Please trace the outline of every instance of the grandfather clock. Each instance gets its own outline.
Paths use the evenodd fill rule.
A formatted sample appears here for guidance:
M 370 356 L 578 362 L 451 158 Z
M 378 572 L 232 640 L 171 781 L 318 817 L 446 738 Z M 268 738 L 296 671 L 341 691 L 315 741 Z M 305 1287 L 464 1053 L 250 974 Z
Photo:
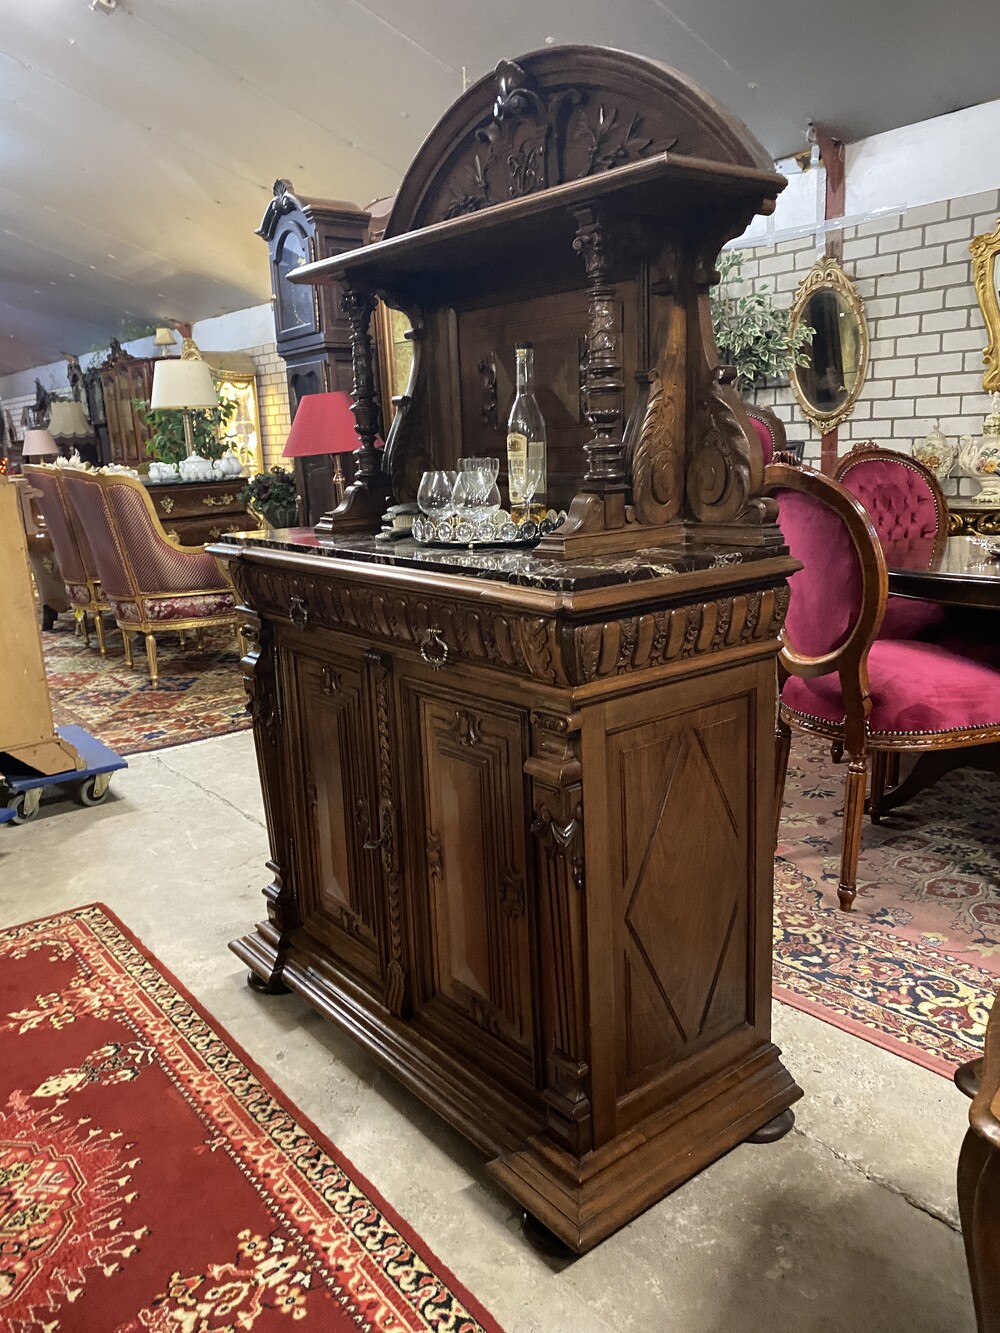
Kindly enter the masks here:
M 357 248 L 367 241 L 370 214 L 349 203 L 296 197 L 289 181 L 278 179 L 257 233 L 268 243 L 277 353 L 285 362 L 291 414 L 293 418 L 300 400 L 309 394 L 352 389 L 350 326 L 341 309 L 341 285 L 317 288 L 291 284 L 288 275 L 304 264 Z M 321 456 L 294 460 L 298 488 L 304 500 L 305 522 L 312 524 L 336 504 L 331 457 Z

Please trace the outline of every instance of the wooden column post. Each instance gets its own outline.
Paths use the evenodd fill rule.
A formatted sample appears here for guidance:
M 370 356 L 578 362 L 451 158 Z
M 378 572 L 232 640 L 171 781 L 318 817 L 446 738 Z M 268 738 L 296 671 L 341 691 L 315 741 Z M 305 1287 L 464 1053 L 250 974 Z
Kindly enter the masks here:
M 389 497 L 388 479 L 383 475 L 381 455 L 374 447 L 380 420 L 380 409 L 377 394 L 370 327 L 375 305 L 375 296 L 367 289 L 345 287 L 342 299 L 342 309 L 350 325 L 353 383 L 352 410 L 360 443 L 353 455 L 355 464 L 354 479 L 337 508 L 323 516 L 316 525 L 316 532 L 349 531 L 374 531 L 378 526 Z
M 815 128 L 821 159 L 826 170 L 825 219 L 829 221 L 844 216 L 845 196 L 845 152 L 843 142 L 818 126 Z M 836 464 L 839 445 L 838 431 L 835 427 L 822 435 L 820 468 L 825 473 L 831 474 Z M 826 233 L 825 255 L 842 263 L 843 253 L 843 232 L 838 230 Z

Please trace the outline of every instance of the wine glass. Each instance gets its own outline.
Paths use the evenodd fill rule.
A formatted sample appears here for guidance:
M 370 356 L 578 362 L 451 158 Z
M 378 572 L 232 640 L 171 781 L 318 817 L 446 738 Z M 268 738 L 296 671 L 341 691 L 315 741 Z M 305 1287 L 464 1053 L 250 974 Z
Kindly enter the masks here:
M 498 459 L 462 459 L 453 495 L 455 506 L 459 513 L 473 522 L 491 518 L 500 508 L 500 494 L 496 482 L 499 466 Z M 483 463 L 483 467 L 471 466 L 475 463 Z
M 456 471 L 439 470 L 423 472 L 417 494 L 417 503 L 421 510 L 428 518 L 439 519 L 447 517 L 453 510 L 453 494 L 458 475 Z
M 496 482 L 499 472 L 499 458 L 483 456 L 463 458 L 459 460 L 459 470 L 464 471 L 474 471 L 489 472 L 492 481 Z
M 541 456 L 529 454 L 523 462 L 520 482 L 515 495 L 511 495 L 511 507 L 512 517 L 515 523 L 526 521 L 531 518 L 532 507 L 531 503 L 541 481 L 543 466 Z

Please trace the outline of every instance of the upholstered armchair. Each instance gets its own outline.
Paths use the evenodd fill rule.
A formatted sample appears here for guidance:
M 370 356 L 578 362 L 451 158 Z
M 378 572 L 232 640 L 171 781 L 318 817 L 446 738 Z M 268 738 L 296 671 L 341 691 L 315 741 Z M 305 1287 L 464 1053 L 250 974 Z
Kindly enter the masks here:
M 854 900 L 869 760 L 873 759 L 873 790 L 883 787 L 887 758 L 902 751 L 953 748 L 1000 741 L 1000 670 L 935 643 L 882 638 L 880 632 L 886 606 L 888 582 L 884 555 L 867 509 L 841 485 L 809 469 L 773 464 L 766 470 L 766 490 L 779 501 L 779 525 L 792 555 L 804 566 L 790 577 L 790 601 L 779 658 L 780 697 L 777 819 L 780 813 L 791 726 L 841 744 L 847 758 L 839 891 L 841 909 L 849 911 Z
M 870 441 L 857 446 L 838 462 L 833 477 L 861 502 L 868 513 L 880 541 L 885 544 L 902 539 L 946 536 L 949 528 L 949 514 L 946 500 L 937 479 L 924 465 L 909 456 L 879 446 Z M 945 616 L 942 608 L 931 603 L 890 595 L 879 637 L 905 639 L 921 638 L 943 625 Z
M 797 465 L 799 461 L 788 449 L 785 427 L 781 421 L 771 409 L 754 404 L 744 404 L 744 408 L 759 439 L 764 457 L 764 463 L 781 462 Z
M 96 562 L 84 527 L 79 523 L 67 497 L 64 480 L 71 470 L 47 465 L 23 464 L 22 471 L 37 494 L 37 500 L 71 604 L 80 615 L 85 643 L 89 644 L 88 614 L 92 615 L 100 653 L 105 655 L 106 647 L 102 613 L 110 609 L 101 588 Z
M 71 604 L 55 555 L 51 540 L 35 503 L 39 495 L 26 476 L 16 476 L 11 479 L 15 485 L 21 519 L 27 543 L 29 562 L 43 612 L 42 627 L 46 630 L 52 629 L 57 615 L 69 609 Z
M 233 585 L 214 559 L 201 546 L 185 547 L 165 535 L 145 487 L 135 478 L 126 475 L 77 472 L 65 478 L 70 501 L 88 533 L 100 573 L 102 588 L 124 638 L 126 659 L 132 666 L 130 634 L 143 633 L 152 684 L 158 680 L 155 633 L 169 629 L 180 632 L 224 625 L 239 634 Z

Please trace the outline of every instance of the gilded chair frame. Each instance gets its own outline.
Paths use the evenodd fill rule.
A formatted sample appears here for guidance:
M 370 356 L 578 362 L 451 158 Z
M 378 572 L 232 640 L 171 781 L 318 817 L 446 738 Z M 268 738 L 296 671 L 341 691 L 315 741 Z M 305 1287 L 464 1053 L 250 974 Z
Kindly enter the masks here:
M 837 482 L 813 470 L 774 463 L 765 469 L 764 495 L 783 489 L 805 494 L 831 508 L 845 523 L 862 569 L 861 607 L 847 640 L 835 650 L 816 658 L 799 655 L 783 636 L 778 662 L 780 684 L 791 675 L 809 678 L 838 673 L 845 711 L 843 724 L 798 711 L 781 702 L 777 721 L 775 829 L 777 840 L 790 742 L 790 727 L 840 744 L 847 756 L 840 876 L 838 895 L 842 910 L 849 911 L 856 896 L 856 879 L 867 784 L 868 754 L 873 755 L 872 788 L 876 803 L 885 784 L 887 762 L 892 753 L 961 748 L 1000 741 L 1000 725 L 942 732 L 897 732 L 870 736 L 868 722 L 872 707 L 868 671 L 868 656 L 881 625 L 888 596 L 887 564 L 871 519 L 861 503 Z
M 825 413 L 817 409 L 804 394 L 799 375 L 800 367 L 793 366 L 788 377 L 803 415 L 824 435 L 835 429 L 852 415 L 856 403 L 866 381 L 869 358 L 869 336 L 863 301 L 856 287 L 835 258 L 825 257 L 817 262 L 805 277 L 797 290 L 789 312 L 789 330 L 793 334 L 799 324 L 803 322 L 810 298 L 820 290 L 832 290 L 842 295 L 856 319 L 859 331 L 859 363 L 855 385 L 849 392 L 846 400 L 833 412 Z
M 116 604 L 126 599 L 112 599 L 111 609 L 123 638 L 125 660 L 130 669 L 134 666 L 130 634 L 143 634 L 151 683 L 156 685 L 158 674 L 155 633 L 164 631 L 177 632 L 182 636 L 189 630 L 197 632 L 210 627 L 230 627 L 234 630 L 241 658 L 245 653 L 245 641 L 237 609 L 217 616 L 204 616 L 163 620 L 150 617 L 147 603 L 159 598 L 204 596 L 220 592 L 218 588 L 157 591 L 145 590 L 140 592 L 135 588 L 129 598 L 141 614 L 134 620 L 121 617 Z M 181 543 L 165 531 L 146 487 L 136 478 L 120 473 L 87 473 L 87 483 L 95 483 L 104 491 L 113 486 L 126 485 L 140 495 L 155 530 L 164 543 L 173 550 L 185 555 L 204 555 L 204 545 L 188 546 Z M 106 500 L 111 528 L 121 561 L 131 581 L 135 582 L 127 548 L 121 538 L 113 510 Z M 216 561 L 236 599 L 235 588 L 225 568 Z
M 1000 391 L 1000 289 L 1000 216 L 993 232 L 974 237 L 969 246 L 972 257 L 972 274 L 974 286 L 986 328 L 988 342 L 982 354 L 985 369 L 982 381 L 983 389 L 987 392 Z

